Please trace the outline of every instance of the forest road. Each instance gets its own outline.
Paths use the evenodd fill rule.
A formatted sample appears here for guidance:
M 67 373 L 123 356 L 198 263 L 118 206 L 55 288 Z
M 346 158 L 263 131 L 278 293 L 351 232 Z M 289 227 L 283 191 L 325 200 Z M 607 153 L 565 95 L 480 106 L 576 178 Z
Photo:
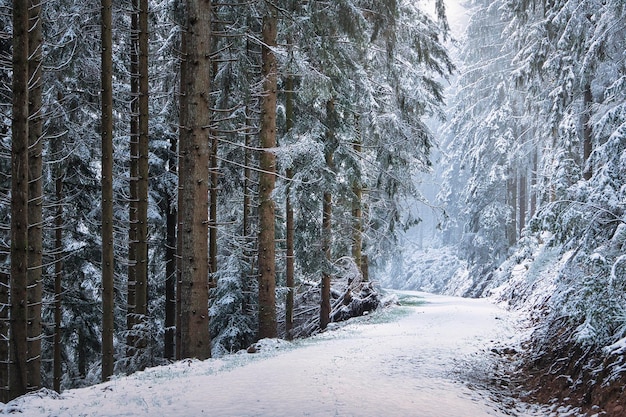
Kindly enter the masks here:
M 533 416 L 525 405 L 482 388 L 481 379 L 489 378 L 496 356 L 490 348 L 514 342 L 514 322 L 508 314 L 487 300 L 465 299 L 410 292 L 398 292 L 403 305 L 356 320 L 337 329 L 294 343 L 292 347 L 271 351 L 273 344 L 262 345 L 260 353 L 230 355 L 222 359 L 182 362 L 152 369 L 92 387 L 69 391 L 61 396 L 25 399 L 17 408 L 26 416 L 64 416 L 117 417 L 121 416 L 222 417 L 288 417 L 305 416 L 328 417 L 448 417 Z
M 491 347 L 506 345 L 515 331 L 507 312 L 487 301 L 399 291 L 402 305 L 399 309 L 401 319 L 375 324 L 359 323 L 320 335 L 302 347 L 215 377 L 215 382 L 206 387 L 212 396 L 210 411 L 211 416 L 264 416 L 415 417 L 466 417 L 532 415 L 512 399 L 502 402 L 502 395 L 494 401 L 492 392 L 480 391 L 481 379 L 490 373 L 495 359 Z M 237 403 L 241 409 L 232 409 Z

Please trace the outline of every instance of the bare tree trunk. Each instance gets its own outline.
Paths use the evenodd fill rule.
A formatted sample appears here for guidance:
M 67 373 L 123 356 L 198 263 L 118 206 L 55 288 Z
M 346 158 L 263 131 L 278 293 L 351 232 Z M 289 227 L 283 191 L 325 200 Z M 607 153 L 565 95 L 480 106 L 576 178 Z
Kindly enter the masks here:
M 217 160 L 218 140 L 216 136 L 211 137 L 210 177 L 210 191 L 209 236 L 209 265 L 211 277 L 211 284 L 212 286 L 216 285 L 215 278 L 215 274 L 217 271 L 217 253 L 218 249 L 217 240 L 218 235 L 217 224 L 217 215 L 218 179 L 218 167 Z
M 291 191 L 291 181 L 293 177 L 293 168 L 289 168 L 287 171 L 288 184 L 286 190 L 286 205 L 285 209 L 286 213 L 286 283 L 287 291 L 285 309 L 285 333 L 288 340 L 292 338 L 294 303 L 295 279 L 294 239 L 295 238 L 294 215 L 294 211 L 292 206 L 290 193 Z M 293 128 L 294 108 L 294 85 L 293 78 L 290 74 L 286 80 L 285 90 L 286 124 L 286 131 L 289 132 Z
M 148 215 L 149 161 L 149 100 L 148 47 L 148 0 L 139 0 L 139 9 L 138 13 L 139 29 L 138 41 L 139 51 L 138 57 L 139 61 L 139 98 L 138 102 L 139 118 L 138 159 L 137 200 L 137 249 L 136 254 L 137 258 L 135 288 L 135 311 L 137 324 L 142 328 L 146 321 L 147 314 L 148 260 Z M 137 335 L 136 348 L 142 351 L 147 345 L 147 336 L 144 329 Z
M 113 235 L 113 188 L 112 184 L 113 154 L 112 83 L 112 0 L 102 0 L 101 42 L 102 46 L 102 101 L 101 105 L 102 115 L 102 185 L 102 315 L 102 381 L 106 381 L 114 373 L 114 348 L 113 344 L 114 328 L 114 268 Z
M 178 160 L 178 180 L 179 186 L 177 200 L 177 222 L 176 261 L 176 313 L 175 350 L 176 354 L 175 358 L 178 360 L 182 359 L 182 253 L 182 229 L 183 225 L 182 212 L 183 207 L 182 196 L 180 189 L 184 180 L 181 175 L 180 168 L 182 163 L 181 144 L 186 140 L 187 130 L 186 124 L 188 119 L 187 108 L 188 97 L 187 92 L 187 34 L 182 30 L 181 37 L 180 83 L 179 110 L 179 123 Z
M 332 195 L 330 191 L 325 191 L 323 197 L 322 241 L 322 248 L 325 254 L 326 264 L 322 273 L 320 320 L 320 327 L 323 331 L 330 321 L 331 303 L 330 304 L 331 276 L 331 242 L 332 226 L 331 222 L 332 214 Z M 332 153 L 327 151 L 326 156 L 326 162 L 328 166 L 332 166 Z
M 43 122 L 41 113 L 42 99 L 42 41 L 41 2 L 37 0 L 30 0 L 29 63 L 29 77 L 30 81 L 29 92 L 29 192 L 28 217 L 29 222 L 28 237 L 29 248 L 28 317 L 28 350 L 27 387 L 29 391 L 38 390 L 41 386 L 41 348 L 42 326 L 41 320 L 42 304 L 43 214 L 42 216 L 43 196 L 42 182 L 43 168 L 42 156 L 43 152 Z
M 521 172 L 522 172 L 519 176 L 519 207 L 518 236 L 522 237 L 522 232 L 526 225 L 526 215 L 528 202 L 527 199 L 527 177 L 525 168 L 521 168 Z
M 517 171 L 513 168 L 509 168 L 509 177 L 507 180 L 507 203 L 511 211 L 511 214 L 507 225 L 506 234 L 509 246 L 513 246 L 517 241 L 517 192 L 518 194 L 517 186 L 518 182 L 517 177 Z
M 130 108 L 131 112 L 130 119 L 130 148 L 129 181 L 129 243 L 128 253 L 127 304 L 126 320 L 127 332 L 127 357 L 133 357 L 135 353 L 136 337 L 133 330 L 136 322 L 135 317 L 136 296 L 135 292 L 137 275 L 138 222 L 138 190 L 137 183 L 139 175 L 138 161 L 139 157 L 138 145 L 139 139 L 139 111 L 138 107 L 139 95 L 139 60 L 138 56 L 139 50 L 138 40 L 139 26 L 138 0 L 133 0 L 131 16 L 130 51 L 130 81 L 131 95 Z
M 166 221 L 166 255 L 165 308 L 164 356 L 167 359 L 175 359 L 176 298 L 177 266 L 176 255 L 176 248 L 177 242 L 176 238 L 177 216 L 177 211 L 174 207 L 174 196 L 168 191 L 165 203 Z M 176 154 L 178 144 L 176 138 L 172 137 L 170 144 L 170 150 L 168 160 L 169 172 L 176 176 L 177 170 Z
M 29 109 L 29 94 L 28 90 L 29 70 L 29 41 L 29 2 L 13 0 L 13 73 L 12 90 L 13 94 L 12 115 L 12 146 L 11 229 L 11 271 L 10 294 L 10 348 L 11 352 L 10 375 L 10 398 L 15 398 L 27 392 L 28 335 L 27 326 L 28 317 L 27 300 L 29 243 L 28 238 L 28 198 L 29 184 L 28 169 L 29 127 L 28 123 Z
M 330 301 L 331 279 L 331 268 L 332 258 L 331 254 L 332 234 L 332 195 L 330 191 L 330 184 L 327 184 L 323 196 L 322 240 L 322 249 L 324 252 L 326 261 L 322 272 L 321 289 L 320 324 L 321 330 L 325 329 L 330 321 L 331 305 Z M 327 102 L 326 108 L 327 118 L 326 148 L 325 152 L 326 166 L 331 172 L 334 167 L 333 157 L 334 127 L 335 109 L 334 100 L 332 99 Z
M 277 338 L 277 326 L 275 296 L 276 267 L 275 262 L 275 208 L 272 196 L 275 184 L 275 177 L 276 167 L 275 156 L 271 149 L 276 146 L 276 112 L 277 90 L 277 63 L 273 52 L 270 48 L 276 45 L 277 29 L 277 19 L 273 13 L 263 18 L 262 39 L 263 37 L 262 58 L 263 90 L 260 141 L 260 147 L 271 150 L 262 152 L 260 156 L 259 201 L 259 226 L 258 257 L 259 279 L 259 338 Z
M 583 178 L 587 180 L 591 179 L 593 172 L 589 159 L 593 150 L 592 139 L 592 128 L 590 120 L 591 114 L 591 107 L 593 103 L 593 98 L 591 88 L 589 84 L 585 86 L 584 97 L 583 129 L 584 138 L 583 164 L 590 164 L 583 172 Z
M 9 394 L 9 372 L 10 350 L 9 338 L 10 336 L 9 296 L 10 288 L 10 274 L 0 270 L 0 402 L 7 403 L 11 399 Z M 4 252 L 2 257 L 5 258 Z
M 352 256 L 360 271 L 362 264 L 362 231 L 362 186 L 359 169 L 357 173 L 358 176 L 353 179 L 352 186 L 353 195 L 352 210 L 353 228 L 352 251 Z M 355 115 L 355 119 L 356 137 L 353 146 L 355 157 L 358 163 L 360 158 L 362 149 L 360 129 L 360 119 L 358 115 Z
M 186 119 L 182 128 L 184 132 L 180 144 L 179 196 L 181 203 L 182 228 L 180 229 L 181 251 L 181 357 L 205 359 L 211 356 L 211 344 L 209 332 L 208 297 L 208 218 L 210 114 L 211 110 L 209 94 L 211 74 L 211 1 L 187 0 L 187 20 L 186 49 L 187 53 L 186 78 Z
M 62 169 L 58 166 L 55 170 L 55 198 L 56 202 L 55 227 L 55 257 L 54 306 L 54 318 L 55 326 L 53 348 L 53 389 L 60 394 L 61 391 L 61 380 L 63 375 L 62 366 L 62 343 L 61 339 L 62 325 L 62 308 L 63 290 L 62 286 L 63 272 L 63 174 Z
M 534 148 L 532 152 L 532 167 L 531 178 L 530 201 L 530 207 L 529 218 L 531 218 L 535 215 L 537 207 L 537 196 L 539 192 L 537 189 L 538 165 L 538 149 Z

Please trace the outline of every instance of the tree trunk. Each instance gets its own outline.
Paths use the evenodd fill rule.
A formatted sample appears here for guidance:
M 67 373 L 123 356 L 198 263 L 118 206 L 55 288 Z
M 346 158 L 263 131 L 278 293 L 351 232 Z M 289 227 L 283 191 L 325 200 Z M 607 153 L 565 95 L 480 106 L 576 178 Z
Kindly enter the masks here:
M 275 277 L 276 273 L 275 256 L 275 208 L 272 196 L 275 184 L 276 159 L 272 150 L 261 152 L 260 159 L 259 190 L 259 237 L 258 245 L 259 291 L 259 339 L 277 337 L 277 326 L 275 296 Z M 269 48 L 276 45 L 277 29 L 277 19 L 273 11 L 272 15 L 263 17 L 262 39 L 263 37 L 262 57 L 263 94 L 262 99 L 260 142 L 261 148 L 270 149 L 276 147 L 276 112 L 277 90 L 277 64 L 273 51 Z
M 129 179 L 129 224 L 128 247 L 127 308 L 126 316 L 127 336 L 127 349 L 126 356 L 130 358 L 135 355 L 136 336 L 133 331 L 136 321 L 135 309 L 136 301 L 135 289 L 136 285 L 138 236 L 138 191 L 137 182 L 139 174 L 138 169 L 139 154 L 138 150 L 139 134 L 139 111 L 138 107 L 139 95 L 139 61 L 138 54 L 139 48 L 138 41 L 139 25 L 138 0 L 133 0 L 131 16 L 130 51 L 130 86 L 131 90 L 130 107 L 130 148 Z
M 27 392 L 28 340 L 27 322 L 28 320 L 27 301 L 29 243 L 28 238 L 28 198 L 29 186 L 28 169 L 29 128 L 28 124 L 29 108 L 28 82 L 29 78 L 28 52 L 29 42 L 29 2 L 13 0 L 13 73 L 12 90 L 13 94 L 12 113 L 12 151 L 11 226 L 11 271 L 10 294 L 10 348 L 11 352 L 10 375 L 10 398 L 15 398 Z
M 166 266 L 165 297 L 165 321 L 164 344 L 164 357 L 171 360 L 175 358 L 176 297 L 177 268 L 176 265 L 176 248 L 177 242 L 176 238 L 177 216 L 177 211 L 174 207 L 175 197 L 167 190 L 165 213 L 166 211 L 166 241 L 165 262 Z M 176 156 L 178 143 L 175 137 L 172 137 L 170 144 L 170 150 L 168 160 L 168 167 L 171 174 L 176 176 L 177 170 Z
M 288 340 L 292 338 L 294 303 L 295 279 L 294 239 L 295 237 L 294 216 L 294 212 L 291 201 L 291 181 L 293 177 L 293 168 L 290 167 L 286 172 L 288 184 L 286 190 L 286 205 L 285 209 L 286 213 L 286 283 L 287 291 L 285 307 L 285 333 Z M 286 81 L 285 90 L 286 126 L 286 131 L 289 132 L 293 128 L 294 108 L 294 86 L 293 77 L 289 76 Z
M 63 375 L 62 366 L 62 343 L 61 339 L 62 325 L 62 306 L 63 290 L 62 286 L 63 272 L 63 173 L 61 167 L 55 168 L 55 198 L 56 202 L 55 229 L 55 262 L 54 301 L 54 318 L 55 326 L 53 348 L 53 389 L 60 394 L 61 391 L 61 380 Z
M 331 241 L 332 227 L 331 223 L 332 211 L 332 195 L 329 191 L 325 191 L 323 197 L 323 208 L 322 231 L 322 248 L 324 252 L 326 262 L 322 274 L 321 297 L 320 320 L 320 327 L 323 331 L 330 321 L 331 304 L 330 300 L 331 278 Z M 332 166 L 332 153 L 326 152 L 326 161 L 328 166 Z
M 583 151 L 583 165 L 585 168 L 583 174 L 583 178 L 587 180 L 591 179 L 593 172 L 589 159 L 591 155 L 593 147 L 592 142 L 592 126 L 590 120 L 592 110 L 591 107 L 593 103 L 593 98 L 591 88 L 589 84 L 585 86 L 584 97 L 583 129 L 584 142 Z
M 363 278 L 364 283 L 369 281 L 369 269 L 368 256 L 363 254 L 362 258 L 361 271 Z
M 102 101 L 101 105 L 102 117 L 101 126 L 102 144 L 102 178 L 101 182 L 102 190 L 102 315 L 102 381 L 106 381 L 114 372 L 114 348 L 113 344 L 114 328 L 114 268 L 113 235 L 113 188 L 112 184 L 113 154 L 112 81 L 112 0 L 102 0 L 101 42 L 102 46 L 102 71 L 101 75 L 102 91 Z
M 181 191 L 179 187 L 177 198 L 177 217 L 176 266 L 176 323 L 175 340 L 176 354 L 175 358 L 178 360 L 182 359 L 182 299 L 181 295 L 182 291 L 182 230 L 183 224 L 182 211 L 183 207 Z M 178 183 L 180 188 L 184 179 L 181 175 L 180 169 L 182 162 L 182 148 L 181 144 L 186 140 L 187 129 L 185 124 L 188 118 L 187 109 L 187 104 L 188 100 L 187 93 L 187 36 L 184 30 L 181 33 L 180 81 L 179 104 L 179 138 L 177 151 L 178 161 Z
M 330 191 L 330 180 L 328 180 L 323 196 L 322 240 L 322 247 L 325 257 L 325 264 L 322 272 L 321 289 L 320 327 L 323 331 L 330 321 L 331 305 L 330 299 L 332 260 L 331 254 L 332 234 L 332 195 Z M 334 100 L 330 99 L 327 103 L 326 109 L 327 115 L 327 128 L 325 150 L 326 167 L 331 171 L 334 169 L 333 154 L 334 145 L 335 111 Z
M 527 182 L 526 169 L 522 167 L 521 171 L 523 172 L 519 176 L 519 199 L 518 232 L 518 236 L 522 237 L 522 232 L 526 225 L 526 221 L 527 203 L 528 205 L 527 196 Z
M 3 271 L 0 271 L 0 401 L 4 403 L 10 402 L 9 383 L 9 369 L 10 349 L 9 344 L 10 328 L 9 304 L 10 274 Z M 6 255 L 2 253 L 2 262 L 5 263 Z
M 517 182 L 517 173 L 515 169 L 509 167 L 509 176 L 507 180 L 507 203 L 511 212 L 511 213 L 506 226 L 506 234 L 509 247 L 512 247 L 517 241 Z
M 360 271 L 362 264 L 362 192 L 362 186 L 360 174 L 360 170 L 358 170 L 352 184 L 353 197 L 352 208 L 353 231 L 352 248 L 352 257 Z M 360 129 L 360 119 L 358 115 L 355 116 L 356 137 L 353 146 L 357 165 L 360 161 L 362 147 Z
M 139 47 L 139 98 L 138 102 L 139 118 L 138 159 L 137 200 L 137 255 L 135 289 L 135 318 L 140 327 L 137 336 L 136 347 L 139 351 L 145 349 L 147 342 L 147 335 L 144 327 L 147 315 L 148 257 L 148 221 L 147 217 L 148 209 L 149 167 L 149 109 L 148 48 L 148 0 L 139 0 L 139 9 L 138 13 L 139 29 L 138 43 Z
M 531 178 L 530 201 L 530 205 L 529 220 L 535 215 L 537 207 L 537 198 L 539 191 L 537 188 L 538 166 L 538 149 L 534 148 L 532 152 L 532 167 Z
M 218 203 L 217 199 L 218 195 L 218 166 L 217 161 L 218 139 L 214 135 L 211 139 L 210 174 L 210 197 L 209 220 L 209 258 L 210 286 L 216 286 L 217 258 L 218 247 L 217 242 L 218 233 L 217 224 L 217 209 Z
M 41 386 L 41 348 L 42 326 L 41 320 L 42 306 L 42 286 L 43 223 L 42 208 L 43 202 L 42 181 L 43 169 L 42 156 L 43 152 L 42 137 L 42 117 L 41 113 L 42 99 L 42 43 L 41 2 L 30 0 L 29 63 L 29 77 L 31 85 L 29 87 L 29 193 L 28 216 L 29 223 L 28 236 L 29 251 L 28 314 L 28 354 L 27 383 L 29 391 L 38 390 Z
M 208 309 L 208 214 L 209 170 L 210 93 L 211 66 L 210 58 L 211 30 L 211 1 L 187 0 L 188 25 L 186 35 L 186 55 L 185 94 L 186 100 L 185 119 L 181 127 L 184 131 L 180 144 L 179 197 L 181 204 L 182 227 L 179 232 L 181 243 L 181 319 L 181 358 L 194 358 L 202 360 L 210 357 L 211 352 Z

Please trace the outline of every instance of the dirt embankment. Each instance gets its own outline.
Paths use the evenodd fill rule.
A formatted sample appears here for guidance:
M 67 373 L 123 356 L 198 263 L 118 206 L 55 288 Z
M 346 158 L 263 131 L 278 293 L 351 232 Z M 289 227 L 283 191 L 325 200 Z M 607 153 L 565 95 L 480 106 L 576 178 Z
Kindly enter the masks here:
M 552 405 L 553 416 L 572 416 L 576 415 L 589 416 L 622 417 L 626 416 L 626 357 L 613 355 L 608 357 L 596 348 L 586 347 L 562 343 L 564 334 L 555 334 L 547 343 L 530 345 L 524 352 L 516 354 L 515 366 L 511 366 L 509 374 L 517 396 L 526 402 Z

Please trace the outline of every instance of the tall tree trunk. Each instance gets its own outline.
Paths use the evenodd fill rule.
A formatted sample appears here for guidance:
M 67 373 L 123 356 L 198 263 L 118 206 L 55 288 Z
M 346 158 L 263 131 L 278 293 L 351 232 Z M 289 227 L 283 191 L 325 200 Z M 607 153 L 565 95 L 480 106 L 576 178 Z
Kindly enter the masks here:
M 61 382 L 63 374 L 62 361 L 62 353 L 63 349 L 62 340 L 62 331 L 63 271 L 64 267 L 63 262 L 64 257 L 63 234 L 64 221 L 63 223 L 64 209 L 63 200 L 64 194 L 63 185 L 65 168 L 62 163 L 56 162 L 52 169 L 55 188 L 54 197 L 55 207 L 55 211 L 53 223 L 54 227 L 54 323 L 53 350 L 53 388 L 56 392 L 61 393 Z M 65 135 L 57 135 L 64 129 L 60 126 L 56 126 L 54 133 L 57 133 L 51 141 L 51 155 L 61 155 Z M 58 91 L 56 101 L 57 106 L 61 106 L 64 98 L 63 92 Z
M 28 82 L 29 78 L 28 52 L 29 44 L 29 1 L 13 0 L 13 73 L 12 90 L 13 94 L 12 113 L 12 151 L 11 226 L 11 271 L 10 294 L 10 317 L 11 322 L 10 335 L 11 365 L 10 374 L 10 398 L 15 398 L 27 392 L 28 340 L 27 324 L 28 318 L 27 300 L 28 272 L 28 225 L 28 199 L 29 185 L 28 168 L 29 128 L 28 124 L 29 108 Z
M 216 285 L 215 279 L 215 275 L 217 271 L 217 253 L 218 249 L 217 240 L 218 235 L 217 222 L 217 213 L 218 181 L 218 167 L 217 162 L 218 140 L 216 136 L 211 137 L 210 175 L 210 198 L 209 221 L 209 265 L 211 277 L 211 286 Z
M 362 184 L 360 174 L 360 170 L 358 170 L 352 184 L 353 197 L 352 208 L 353 231 L 352 248 L 352 256 L 357 266 L 360 270 L 362 266 L 362 231 Z M 359 116 L 355 115 L 356 138 L 353 147 L 355 155 L 356 163 L 360 162 L 362 148 L 360 128 L 359 124 L 360 120 Z
M 114 328 L 114 279 L 113 224 L 113 186 L 112 182 L 113 156 L 112 81 L 112 0 L 102 0 L 101 43 L 102 52 L 101 56 L 102 64 L 101 74 L 102 92 L 101 114 L 102 158 L 102 281 L 102 381 L 106 381 L 114 373 L 114 348 L 113 344 Z
M 295 235 L 294 216 L 294 212 L 291 201 L 291 181 L 293 177 L 293 169 L 291 166 L 287 171 L 286 205 L 285 209 L 286 213 L 286 283 L 287 291 L 285 307 L 285 333 L 288 340 L 292 338 L 294 303 L 295 275 L 294 241 Z M 286 80 L 285 89 L 286 127 L 287 134 L 292 129 L 294 121 L 294 85 L 293 78 L 290 74 Z
M 534 148 L 532 152 L 532 167 L 531 178 L 530 201 L 530 206 L 529 219 L 535 215 L 537 207 L 537 198 L 539 191 L 537 188 L 538 166 L 538 148 Z
M 320 327 L 323 331 L 330 322 L 331 305 L 330 301 L 331 285 L 331 247 L 332 225 L 331 221 L 332 215 L 332 195 L 330 191 L 325 191 L 323 197 L 322 241 L 322 248 L 324 252 L 326 264 L 323 269 L 322 275 L 320 319 Z M 332 152 L 326 151 L 326 161 L 328 167 L 332 166 L 333 160 Z
M 135 355 L 136 336 L 133 330 L 136 322 L 135 308 L 136 302 L 136 293 L 138 234 L 138 190 L 137 183 L 139 175 L 138 161 L 139 157 L 138 145 L 139 139 L 139 60 L 138 56 L 139 52 L 139 25 L 138 0 L 133 0 L 131 16 L 130 51 L 130 86 L 131 90 L 130 107 L 130 148 L 129 181 L 129 211 L 128 262 L 126 327 L 127 325 L 127 350 L 126 354 L 129 358 Z
M 512 247 L 517 241 L 517 192 L 518 194 L 517 186 L 518 182 L 517 177 L 517 171 L 513 168 L 509 168 L 509 176 L 507 180 L 507 203 L 511 212 L 506 228 L 506 234 L 509 246 Z
M 9 294 L 10 290 L 10 274 L 2 270 L 0 273 L 0 401 L 4 403 L 10 401 L 9 382 L 9 372 L 10 350 L 9 344 L 10 330 L 9 301 L 10 302 Z M 6 255 L 3 253 L 1 258 L 5 258 Z M 4 265 L 5 259 L 2 259 Z
M 519 206 L 518 225 L 518 236 L 521 237 L 522 236 L 522 232 L 526 225 L 526 215 L 528 202 L 527 197 L 527 178 L 526 171 L 525 167 L 521 168 L 521 172 L 519 176 L 519 195 L 518 202 L 519 200 L 518 208 Z
M 202 360 L 211 356 L 208 308 L 208 219 L 210 113 L 211 109 L 209 96 L 211 73 L 210 51 L 211 37 L 211 1 L 187 0 L 187 8 L 186 59 L 186 119 L 183 124 L 184 133 L 180 143 L 180 169 L 179 173 L 182 226 L 180 230 L 181 250 L 181 357 L 186 358 L 194 357 Z
M 148 257 L 148 221 L 147 217 L 148 209 L 149 167 L 149 100 L 148 47 L 148 0 L 139 0 L 139 9 L 138 13 L 139 29 L 138 41 L 139 51 L 138 57 L 139 61 L 139 98 L 138 102 L 139 118 L 138 161 L 137 196 L 137 255 L 135 289 L 135 316 L 140 328 L 137 338 L 136 348 L 142 350 L 147 346 L 147 336 L 144 327 L 147 315 Z
M 182 212 L 183 206 L 180 188 L 184 179 L 181 176 L 180 167 L 182 163 L 182 148 L 181 144 L 186 140 L 187 130 L 186 124 L 188 119 L 187 108 L 188 99 L 187 94 L 187 34 L 182 30 L 181 38 L 180 77 L 179 108 L 179 136 L 177 156 L 178 156 L 178 180 L 179 186 L 177 198 L 177 216 L 176 265 L 176 323 L 175 340 L 176 354 L 175 358 L 178 360 L 182 359 L 182 253 L 182 231 L 183 223 Z
M 41 388 L 41 348 L 42 326 L 41 320 L 42 306 L 42 266 L 43 244 L 43 218 L 42 214 L 43 198 L 42 186 L 43 166 L 42 160 L 43 148 L 42 142 L 43 136 L 41 108 L 42 104 L 42 41 L 41 4 L 40 0 L 30 0 L 29 63 L 29 76 L 30 82 L 29 93 L 29 194 L 28 215 L 29 225 L 28 234 L 29 252 L 28 315 L 28 355 L 27 382 L 29 392 Z
M 275 256 L 275 208 L 272 196 L 275 184 L 276 160 L 275 155 L 272 150 L 276 145 L 276 113 L 277 91 L 277 62 L 271 47 L 276 45 L 277 31 L 277 20 L 274 10 L 270 15 L 263 17 L 262 40 L 263 38 L 262 57 L 263 93 L 262 100 L 260 142 L 260 147 L 271 150 L 261 152 L 260 158 L 259 193 L 259 235 L 258 239 L 259 297 L 259 338 L 277 338 L 277 326 L 275 296 L 275 277 L 276 273 Z
M 62 308 L 63 290 L 62 286 L 63 272 L 63 174 L 61 166 L 55 169 L 55 189 L 56 211 L 54 225 L 55 223 L 55 269 L 54 292 L 54 321 L 55 325 L 54 329 L 53 356 L 53 389 L 60 394 L 61 391 L 61 380 L 63 375 L 62 366 L 62 343 L 61 339 L 62 325 Z M 61 139 L 55 139 L 57 142 Z
M 176 238 L 177 216 L 177 211 L 174 206 L 175 200 L 175 195 L 174 197 L 168 189 L 165 203 L 166 221 L 166 257 L 165 306 L 164 358 L 169 359 L 175 359 L 175 353 L 176 301 L 176 284 L 177 280 L 176 253 L 176 248 L 177 242 Z M 169 171 L 172 175 L 176 175 L 177 171 L 177 166 L 176 157 L 178 142 L 175 136 L 172 136 L 170 143 L 170 150 L 168 158 L 168 165 Z
M 332 195 L 330 189 L 330 183 L 327 183 L 323 196 L 322 241 L 322 248 L 325 258 L 325 264 L 322 272 L 321 287 L 320 327 L 323 331 L 330 321 L 331 305 L 330 301 L 331 285 L 332 258 L 331 254 L 332 238 Z M 333 171 L 334 167 L 333 159 L 335 118 L 335 107 L 334 100 L 332 99 L 327 102 L 326 108 L 327 118 L 327 128 L 325 150 L 325 155 L 326 165 L 329 171 Z
M 363 279 L 365 282 L 369 281 L 369 267 L 368 256 L 364 254 L 362 256 L 361 271 Z
M 591 155 L 593 147 L 592 142 L 592 128 L 590 120 L 592 111 L 591 107 L 593 103 L 593 98 L 590 84 L 587 84 L 584 93 L 584 102 L 583 125 L 583 141 L 584 139 L 583 148 L 583 166 L 588 165 L 584 170 L 583 174 L 583 178 L 587 180 L 591 179 L 593 172 L 589 159 Z

